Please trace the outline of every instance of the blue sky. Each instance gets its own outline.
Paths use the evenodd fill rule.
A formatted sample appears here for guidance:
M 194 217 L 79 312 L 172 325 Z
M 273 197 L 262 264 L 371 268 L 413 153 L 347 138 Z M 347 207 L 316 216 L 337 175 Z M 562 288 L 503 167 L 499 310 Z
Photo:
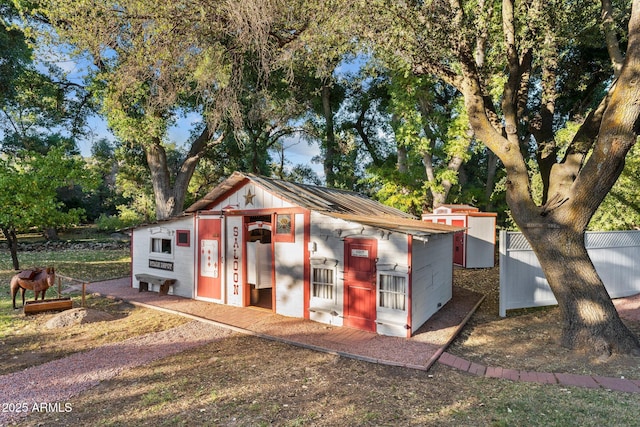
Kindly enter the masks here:
M 308 165 L 322 178 L 324 174 L 321 164 L 312 163 L 311 159 L 321 153 L 317 144 L 310 145 L 302 139 L 298 144 L 288 141 L 285 153 L 288 166 L 293 166 L 299 164 Z M 51 53 L 46 54 L 49 60 L 56 63 L 67 75 L 70 80 L 83 84 L 85 77 L 92 66 L 90 62 L 75 58 L 70 58 L 70 53 L 61 49 L 59 58 L 51 58 Z M 94 115 L 89 121 L 90 135 L 85 139 L 78 141 L 78 148 L 83 156 L 87 157 L 91 155 L 91 148 L 93 143 L 103 138 L 114 140 L 114 135 L 109 131 L 105 119 L 98 115 Z M 200 120 L 200 115 L 190 115 L 181 119 L 169 131 L 169 140 L 180 146 L 188 140 L 190 130 L 194 120 Z M 353 71 L 354 65 L 345 63 L 341 68 L 342 72 Z
M 287 141 L 286 144 L 285 156 L 289 166 L 293 166 L 297 164 L 302 164 L 310 166 L 321 178 L 324 175 L 322 165 L 320 164 L 311 163 L 311 159 L 320 153 L 319 147 L 315 144 L 310 146 L 306 141 L 300 140 L 299 144 L 294 144 L 294 141 Z M 86 157 L 91 156 L 91 148 L 93 143 L 103 138 L 111 140 L 115 139 L 107 127 L 106 122 L 102 117 L 96 116 L 90 120 L 89 125 L 92 134 L 89 138 L 78 141 L 78 147 L 82 155 Z M 169 132 L 169 139 L 177 144 L 182 144 L 187 140 L 191 126 L 192 117 L 188 117 L 178 122 L 176 126 L 172 127 Z

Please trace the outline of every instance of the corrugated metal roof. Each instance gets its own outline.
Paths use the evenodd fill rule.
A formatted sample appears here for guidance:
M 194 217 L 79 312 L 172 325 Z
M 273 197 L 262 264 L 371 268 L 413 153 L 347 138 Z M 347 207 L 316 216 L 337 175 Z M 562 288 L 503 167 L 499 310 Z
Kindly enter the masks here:
M 411 234 L 448 233 L 462 230 L 462 228 L 420 221 L 411 215 L 394 208 L 382 204 L 356 192 L 291 182 L 257 175 L 234 172 L 230 177 L 217 186 L 205 196 L 185 210 L 186 214 L 206 209 L 231 190 L 238 187 L 248 180 L 268 191 L 295 205 L 341 219 L 358 223 Z
M 375 227 L 407 234 L 417 235 L 450 233 L 466 229 L 462 227 L 456 227 L 444 224 L 433 223 L 410 218 L 387 217 L 375 216 L 349 215 L 334 213 L 330 213 L 327 215 L 337 218 Z

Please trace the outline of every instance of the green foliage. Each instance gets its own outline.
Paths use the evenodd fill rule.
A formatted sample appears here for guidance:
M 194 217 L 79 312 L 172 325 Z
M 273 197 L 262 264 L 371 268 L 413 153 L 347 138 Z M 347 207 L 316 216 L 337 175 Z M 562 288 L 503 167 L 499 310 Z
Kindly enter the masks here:
M 30 63 L 32 52 L 27 43 L 24 33 L 19 29 L 11 26 L 12 22 L 17 16 L 17 12 L 11 2 L 2 0 L 0 4 L 0 104 L 4 104 L 8 98 L 9 100 L 18 94 L 14 83 Z
M 425 210 L 425 201 L 427 198 L 427 186 L 424 179 L 423 170 L 419 168 L 412 168 L 402 174 L 394 168 L 394 164 L 390 162 L 379 167 L 373 166 L 369 167 L 364 181 L 368 186 L 374 198 L 382 203 L 396 208 L 408 213 L 418 216 Z
M 84 161 L 80 158 L 67 156 L 62 149 L 53 148 L 45 155 L 37 153 L 21 153 L 21 157 L 17 157 L 13 159 L 0 158 L 0 204 L 4 207 L 0 212 L 0 225 L 4 228 L 12 228 L 16 230 L 25 230 L 32 227 L 36 227 L 40 229 L 60 227 L 79 223 L 83 213 L 83 209 L 72 209 L 64 210 L 63 205 L 58 198 L 58 189 L 66 186 L 81 185 L 87 192 L 96 186 L 96 179 L 84 169 Z
M 118 192 L 125 198 L 127 207 L 138 213 L 146 222 L 151 221 L 155 218 L 155 205 L 153 189 L 148 169 L 144 152 L 140 145 L 132 146 L 121 144 L 115 148 L 114 154 L 119 166 L 118 172 L 115 185 Z
M 41 40 L 26 40 L 24 25 L 19 21 L 17 12 L 5 2 L 0 3 L 0 18 L 3 22 L 0 29 L 0 106 L 1 151 L 14 155 L 21 150 L 36 151 L 44 155 L 51 146 L 65 146 L 69 153 L 76 153 L 75 138 L 83 132 L 86 116 L 91 110 L 92 105 L 87 98 L 87 93 L 83 86 L 69 80 L 66 73 L 55 63 L 60 59 L 40 44 Z
M 388 89 L 390 94 L 389 112 L 393 118 L 393 128 L 398 148 L 403 148 L 414 155 L 409 157 L 412 161 L 408 168 L 420 168 L 424 170 L 421 180 L 429 192 L 421 204 L 429 207 L 434 202 L 442 202 L 460 197 L 459 176 L 460 165 L 468 161 L 472 155 L 472 138 L 469 132 L 469 124 L 462 97 L 446 84 L 439 83 L 429 76 L 417 76 L 403 66 L 397 69 L 388 71 L 390 80 Z M 421 188 L 422 184 L 415 183 L 414 188 Z M 453 187 L 454 194 L 449 194 Z
M 111 215 L 101 214 L 96 221 L 96 224 L 98 231 L 105 232 L 113 232 L 129 228 L 134 227 L 145 222 L 145 218 L 133 209 L 124 205 L 117 206 L 119 213 L 118 215 Z
M 640 229 L 640 146 L 636 143 L 628 155 L 625 167 L 620 177 L 597 211 L 589 224 L 589 230 L 623 230 Z

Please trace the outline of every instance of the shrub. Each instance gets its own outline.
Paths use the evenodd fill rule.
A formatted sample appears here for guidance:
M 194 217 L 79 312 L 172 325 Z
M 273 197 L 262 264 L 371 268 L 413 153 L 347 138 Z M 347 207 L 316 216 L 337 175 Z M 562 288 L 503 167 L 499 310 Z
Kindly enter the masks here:
M 123 205 L 117 207 L 119 214 L 117 215 L 109 215 L 101 214 L 96 221 L 96 224 L 99 231 L 106 232 L 113 232 L 122 229 L 133 227 L 144 222 L 144 218 L 139 214 L 133 210 Z

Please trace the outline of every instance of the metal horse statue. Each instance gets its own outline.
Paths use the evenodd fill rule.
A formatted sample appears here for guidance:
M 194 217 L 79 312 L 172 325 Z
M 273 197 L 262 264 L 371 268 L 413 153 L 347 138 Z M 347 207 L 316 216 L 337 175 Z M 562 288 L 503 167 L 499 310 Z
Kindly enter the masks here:
M 46 269 L 38 268 L 34 269 L 24 270 L 13 276 L 10 283 L 10 287 L 13 304 L 13 308 L 16 309 L 16 296 L 19 290 L 21 291 L 23 308 L 25 304 L 25 290 L 30 290 L 34 291 L 36 302 L 38 299 L 38 295 L 42 292 L 42 300 L 44 300 L 46 291 L 49 287 L 54 286 L 55 282 L 55 271 L 54 267 L 47 267 Z

